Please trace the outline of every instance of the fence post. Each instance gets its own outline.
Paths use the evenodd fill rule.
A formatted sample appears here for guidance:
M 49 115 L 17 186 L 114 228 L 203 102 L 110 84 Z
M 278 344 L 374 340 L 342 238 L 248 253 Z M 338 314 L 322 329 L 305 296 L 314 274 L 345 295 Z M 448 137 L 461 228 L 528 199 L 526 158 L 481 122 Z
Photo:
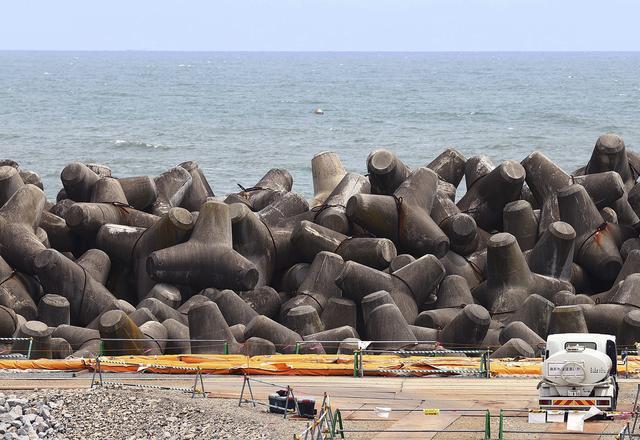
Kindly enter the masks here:
M 104 342 L 101 338 L 99 345 L 99 351 L 98 356 L 103 356 L 104 354 Z
M 638 417 L 638 402 L 640 394 L 640 384 L 638 384 L 637 387 L 636 394 L 632 410 L 633 412 L 633 423 L 631 433 L 635 434 Z
M 490 411 L 486 409 L 485 418 L 485 425 L 484 436 L 484 440 L 490 440 L 491 438 L 491 428 L 490 424 L 491 422 L 490 415 Z
M 624 349 L 622 353 L 621 352 L 622 357 L 625 367 L 625 378 L 627 378 L 629 377 L 628 372 L 628 354 L 627 349 Z
M 358 377 L 358 370 L 359 372 L 358 363 L 358 350 L 355 350 L 353 354 L 354 359 L 353 360 L 353 377 Z
M 247 387 L 251 398 L 251 402 L 254 408 L 256 405 L 255 401 L 251 387 L 249 376 L 245 374 L 243 379 L 243 383 L 240 395 L 238 406 L 241 406 L 243 402 L 243 398 L 245 389 L 245 385 Z
M 96 375 L 98 376 L 99 384 L 101 387 L 103 385 L 103 381 L 100 363 L 100 356 L 97 356 L 95 361 L 95 365 L 93 375 L 92 374 L 91 387 L 89 388 L 93 388 L 96 384 L 95 379 L 96 379 Z
M 238 406 L 241 406 L 245 388 L 247 379 L 246 378 L 246 374 L 243 379 L 243 382 L 239 399 L 238 404 Z
M 207 398 L 207 394 L 205 392 L 205 387 L 202 374 L 200 367 L 198 367 L 198 374 L 200 379 L 200 383 L 202 391 L 202 393 L 204 398 Z
M 192 399 L 195 398 L 196 393 L 197 394 L 201 394 L 205 398 L 207 397 L 205 393 L 200 367 L 198 367 L 196 372 L 194 384 L 192 394 Z M 198 391 L 197 386 L 198 388 L 198 383 L 200 383 L 201 389 L 201 391 Z
M 296 342 L 295 349 L 295 354 L 298 355 L 300 354 L 300 342 Z
M 33 338 L 29 338 L 29 341 L 27 355 L 27 359 L 31 359 L 32 350 L 33 342 Z
M 341 413 L 339 409 L 336 409 L 333 420 L 332 427 L 332 433 L 335 437 L 336 432 L 339 432 L 340 438 L 345 438 L 343 430 L 343 423 Z M 339 427 L 339 431 L 336 431 L 336 425 L 340 426 Z
M 330 435 L 330 439 L 335 439 L 335 435 L 333 427 L 334 421 L 334 416 L 333 411 L 329 397 L 325 390 L 321 407 L 321 412 L 325 413 L 326 424 Z
M 95 381 L 97 365 L 98 356 L 96 359 L 96 364 L 94 368 L 94 370 L 92 376 L 90 388 L 91 390 L 95 385 Z
M 624 430 L 628 436 L 629 440 L 633 440 L 633 436 L 634 437 L 631 431 L 630 430 L 630 425 L 628 421 L 627 423 Z
M 289 404 L 289 399 L 291 398 L 294 402 L 294 408 L 297 409 L 297 403 L 293 394 L 293 391 L 289 384 L 287 386 L 285 400 L 284 413 L 283 418 L 286 419 L 289 408 L 288 406 Z
M 487 350 L 484 354 L 484 361 L 485 377 L 487 378 L 491 378 L 490 362 L 490 351 L 488 348 Z
M 224 344 L 224 352 L 223 350 L 224 355 L 228 355 L 229 353 L 229 346 L 228 341 L 225 341 Z
M 499 440 L 503 440 L 504 439 L 503 424 L 503 411 L 504 410 L 500 409 L 499 422 L 499 434 L 498 438 Z

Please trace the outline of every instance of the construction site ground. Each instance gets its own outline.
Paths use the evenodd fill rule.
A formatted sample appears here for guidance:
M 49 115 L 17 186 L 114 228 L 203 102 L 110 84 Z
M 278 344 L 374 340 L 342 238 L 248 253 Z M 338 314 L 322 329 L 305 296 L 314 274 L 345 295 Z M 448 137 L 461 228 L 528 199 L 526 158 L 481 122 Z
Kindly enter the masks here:
M 292 387 L 297 397 L 311 396 L 320 401 L 325 391 L 330 398 L 333 409 L 341 409 L 345 430 L 364 430 L 369 432 L 346 433 L 344 438 L 361 439 L 482 439 L 483 433 L 453 433 L 397 432 L 424 429 L 444 431 L 451 430 L 482 430 L 484 426 L 484 414 L 480 413 L 442 411 L 446 409 L 490 409 L 492 416 L 492 438 L 498 438 L 499 409 L 537 409 L 537 378 L 495 378 L 489 379 L 454 377 L 440 378 L 337 377 L 315 376 L 256 376 L 256 380 Z M 34 390 L 63 389 L 89 390 L 92 376 L 89 372 L 72 373 L 50 372 L 2 372 L 0 376 L 0 390 L 6 394 L 12 392 L 27 393 Z M 504 420 L 504 429 L 508 431 L 545 431 L 545 434 L 505 433 L 504 439 L 542 439 L 615 438 L 611 436 L 579 435 L 574 434 L 558 435 L 550 432 L 565 432 L 565 423 L 529 424 L 526 413 L 521 413 L 519 418 L 509 414 Z M 170 387 L 192 387 L 194 380 L 193 375 L 177 375 L 110 373 L 103 376 L 105 380 L 144 385 L 160 385 Z M 205 391 L 210 399 L 223 399 L 237 402 L 243 382 L 243 376 L 221 375 L 217 376 L 204 376 Z M 631 411 L 640 381 L 636 379 L 620 379 L 619 411 Z M 584 427 L 585 433 L 620 432 L 626 420 L 587 420 Z M 291 418 L 282 433 L 273 432 L 273 425 L 268 438 L 293 438 L 292 432 L 302 432 L 308 420 Z M 258 382 L 251 382 L 256 400 L 264 401 L 279 388 Z M 183 400 L 185 396 L 178 391 L 154 390 L 146 392 L 162 398 Z M 253 408 L 247 403 L 237 417 L 251 417 L 252 412 L 264 412 L 264 407 Z M 382 418 L 374 408 L 392 408 L 387 418 Z M 441 410 L 437 415 L 425 415 L 424 408 Z M 206 408 L 210 408 L 211 400 L 197 399 Z M 283 416 L 270 414 L 274 419 Z

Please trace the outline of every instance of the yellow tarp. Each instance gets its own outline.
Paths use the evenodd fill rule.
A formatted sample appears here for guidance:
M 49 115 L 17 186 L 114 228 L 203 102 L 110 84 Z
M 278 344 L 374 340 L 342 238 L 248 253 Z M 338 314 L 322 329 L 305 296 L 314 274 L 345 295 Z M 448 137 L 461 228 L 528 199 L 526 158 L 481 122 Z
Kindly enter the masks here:
M 308 355 L 280 355 L 247 357 L 240 355 L 186 355 L 101 357 L 101 371 L 118 372 L 132 372 L 141 371 L 172 374 L 183 374 L 194 373 L 197 369 L 206 374 L 324 375 L 352 376 L 354 356 L 348 355 Z M 392 376 L 400 375 L 404 373 L 382 372 L 378 370 L 443 370 L 442 375 L 454 375 L 458 373 L 445 371 L 459 369 L 480 369 L 480 359 L 463 357 L 424 357 L 418 356 L 404 357 L 392 355 L 364 355 L 363 359 L 365 375 Z M 0 369 L 77 371 L 95 369 L 95 359 L 49 360 L 45 359 L 31 360 L 0 359 Z M 490 365 L 492 376 L 519 375 L 541 375 L 541 359 L 491 360 Z M 640 357 L 631 355 L 628 359 L 628 374 L 640 374 Z M 620 373 L 625 373 L 625 366 L 619 361 L 618 368 Z M 415 375 L 429 376 L 433 374 L 416 372 Z
M 88 369 L 87 360 L 83 359 L 69 359 L 61 360 L 39 359 L 31 360 L 9 359 L 0 359 L 0 369 L 12 369 L 25 370 L 29 369 L 40 370 L 77 371 Z

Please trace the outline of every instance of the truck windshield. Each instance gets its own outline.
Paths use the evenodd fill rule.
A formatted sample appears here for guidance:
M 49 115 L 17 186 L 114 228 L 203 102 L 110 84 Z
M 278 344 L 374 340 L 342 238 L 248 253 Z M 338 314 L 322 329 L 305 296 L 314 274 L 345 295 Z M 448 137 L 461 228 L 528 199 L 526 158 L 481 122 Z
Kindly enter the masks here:
M 572 347 L 579 346 L 585 348 L 596 350 L 596 346 L 597 347 L 595 342 L 566 342 L 564 348 L 567 349 L 568 347 Z

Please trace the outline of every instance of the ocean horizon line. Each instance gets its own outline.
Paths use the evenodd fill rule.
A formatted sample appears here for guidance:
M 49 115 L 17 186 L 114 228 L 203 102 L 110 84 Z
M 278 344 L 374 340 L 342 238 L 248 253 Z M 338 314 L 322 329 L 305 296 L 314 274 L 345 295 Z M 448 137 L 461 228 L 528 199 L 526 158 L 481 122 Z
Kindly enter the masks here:
M 327 54 L 574 54 L 587 53 L 592 54 L 615 53 L 619 53 L 623 54 L 628 53 L 640 53 L 640 49 L 630 50 L 186 50 L 180 49 L 176 50 L 168 49 L 8 49 L 0 48 L 0 53 L 205 53 L 228 54 L 236 53 L 251 54 Z

